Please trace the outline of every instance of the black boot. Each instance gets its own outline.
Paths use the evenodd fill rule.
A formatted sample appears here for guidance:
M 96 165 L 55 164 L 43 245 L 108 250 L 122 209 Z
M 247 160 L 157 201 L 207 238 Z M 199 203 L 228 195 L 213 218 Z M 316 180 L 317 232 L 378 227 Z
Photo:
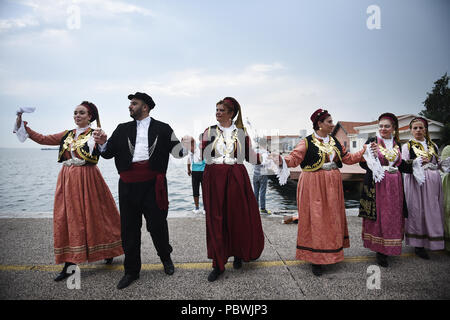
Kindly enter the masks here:
M 234 269 L 240 269 L 242 266 L 242 259 L 238 258 L 239 257 L 234 257 L 233 266 Z
M 133 282 L 138 279 L 139 279 L 139 275 L 137 275 L 125 274 L 119 282 L 117 286 L 117 289 L 121 290 L 127 287 Z
M 387 255 L 377 252 L 376 255 L 376 260 L 378 265 L 382 267 L 387 268 L 388 266 Z
M 63 280 L 69 277 L 72 273 L 67 273 L 68 266 L 75 265 L 74 263 L 66 262 L 62 270 L 54 280 L 54 281 L 58 282 Z
M 428 254 L 424 248 L 422 247 L 415 247 L 415 254 L 421 258 L 427 260 L 431 259 L 430 258 Z
M 315 276 L 321 276 L 322 274 L 322 267 L 321 265 L 313 264 L 312 265 L 312 271 Z
M 163 266 L 164 268 L 164 272 L 168 275 L 173 275 L 174 273 L 174 265 L 172 261 L 170 255 L 167 259 L 163 260 L 162 261 Z
M 221 271 L 220 270 L 220 269 L 216 267 L 212 269 L 214 270 L 209 274 L 208 279 L 209 282 L 213 282 L 213 281 L 217 280 L 217 279 L 224 271 L 225 270 Z

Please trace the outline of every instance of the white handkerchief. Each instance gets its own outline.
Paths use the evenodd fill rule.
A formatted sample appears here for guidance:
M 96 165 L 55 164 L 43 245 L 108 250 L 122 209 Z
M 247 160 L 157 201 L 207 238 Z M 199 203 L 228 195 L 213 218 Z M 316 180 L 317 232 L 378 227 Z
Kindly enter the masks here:
M 20 126 L 18 129 L 16 122 L 14 125 L 13 133 L 16 133 L 16 135 L 20 142 L 22 142 L 22 143 L 29 137 L 24 126 L 24 122 L 22 121 Z
M 425 174 L 424 170 L 422 166 L 422 159 L 421 157 L 417 157 L 413 162 L 413 174 L 420 187 L 425 181 Z
M 262 164 L 265 169 L 269 172 L 274 172 L 277 176 L 280 185 L 285 185 L 290 175 L 290 172 L 285 161 L 282 157 L 283 165 L 281 169 L 278 167 L 272 159 L 267 156 L 270 155 L 266 152 L 262 154 L 262 160 L 263 158 Z
M 17 111 L 17 113 L 32 113 L 37 109 L 34 107 L 20 107 Z
M 23 143 L 28 137 L 28 134 L 25 129 L 23 121 L 21 122 L 20 127 L 18 127 L 16 121 L 14 122 L 13 133 L 16 133 L 17 137 L 18 137 L 19 141 Z M 21 113 L 31 113 L 35 111 L 37 109 L 33 107 L 19 107 L 19 108 L 16 112 L 16 114 Z
M 384 170 L 381 165 L 378 158 L 374 156 L 372 151 L 368 145 L 363 156 L 366 161 L 367 165 L 372 172 L 374 182 L 377 183 L 383 180 L 384 178 Z

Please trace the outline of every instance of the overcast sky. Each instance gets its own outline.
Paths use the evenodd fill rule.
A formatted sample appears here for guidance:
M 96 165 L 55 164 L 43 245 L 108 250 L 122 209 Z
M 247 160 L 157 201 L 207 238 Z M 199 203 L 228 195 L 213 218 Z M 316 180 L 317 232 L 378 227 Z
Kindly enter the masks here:
M 179 137 L 185 134 L 197 135 L 215 122 L 215 103 L 226 96 L 234 96 L 242 106 L 244 119 L 248 118 L 257 130 L 269 133 L 296 134 L 302 129 L 312 130 L 309 117 L 319 106 L 328 109 L 335 121 L 372 121 L 386 111 L 400 114 L 421 112 L 424 101 L 434 82 L 450 69 L 450 0 L 403 0 L 291 1 L 239 0 L 139 1 L 88 0 L 0 0 L 0 78 L 1 134 L 0 147 L 37 147 L 31 140 L 21 144 L 11 132 L 18 106 L 37 107 L 36 113 L 23 115 L 31 128 L 46 135 L 75 127 L 72 116 L 75 107 L 84 100 L 93 101 L 98 107 L 103 128 L 110 134 L 120 122 L 130 121 L 127 94 L 139 91 L 147 92 L 157 102 L 151 116 L 170 124 Z M 374 4 L 380 9 L 379 16 L 367 8 Z M 378 24 L 379 29 L 368 29 Z

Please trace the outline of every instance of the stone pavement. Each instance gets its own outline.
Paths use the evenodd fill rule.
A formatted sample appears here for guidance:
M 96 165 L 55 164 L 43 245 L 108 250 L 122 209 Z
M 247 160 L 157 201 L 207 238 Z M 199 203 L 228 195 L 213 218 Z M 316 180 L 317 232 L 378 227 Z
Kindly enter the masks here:
M 362 246 L 361 235 L 361 218 L 348 216 L 351 247 L 345 250 L 346 261 L 325 267 L 324 276 L 316 277 L 312 274 L 310 264 L 295 260 L 297 225 L 293 224 L 287 225 L 282 223 L 282 216 L 272 215 L 262 217 L 265 240 L 265 248 L 261 257 L 255 262 L 245 263 L 242 269 L 234 270 L 229 262 L 225 273 L 215 282 L 209 284 L 207 277 L 211 269 L 211 263 L 206 254 L 205 216 L 197 216 L 169 218 L 171 243 L 174 250 L 172 256 L 176 269 L 174 275 L 169 276 L 164 273 L 144 223 L 142 239 L 142 268 L 140 279 L 124 290 L 117 290 L 116 286 L 123 274 L 123 256 L 115 258 L 112 267 L 99 262 L 81 265 L 80 289 L 70 289 L 66 281 L 57 283 L 52 280 L 63 267 L 54 265 L 52 219 L 0 219 L 0 299 L 9 300 L 19 299 L 42 300 L 64 299 L 99 300 L 142 300 L 297 300 L 334 299 L 379 300 L 402 299 L 450 299 L 450 255 L 444 251 L 430 252 L 431 260 L 425 261 L 415 256 L 413 248 L 405 247 L 402 256 L 389 258 L 390 268 L 380 268 L 379 289 L 367 289 L 368 278 L 376 277 L 367 269 L 375 264 L 375 254 Z M 377 284 L 370 280 L 368 284 Z

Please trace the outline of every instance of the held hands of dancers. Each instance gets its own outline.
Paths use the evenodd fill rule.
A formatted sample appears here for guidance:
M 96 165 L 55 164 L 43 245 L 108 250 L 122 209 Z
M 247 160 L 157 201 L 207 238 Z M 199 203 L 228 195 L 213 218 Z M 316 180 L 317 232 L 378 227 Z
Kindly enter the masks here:
M 93 133 L 93 137 L 96 144 L 101 145 L 105 144 L 107 140 L 107 136 L 105 132 L 100 128 L 96 128 Z
M 275 153 L 270 153 L 268 156 L 268 158 L 272 160 L 278 167 L 281 167 L 282 166 L 282 162 L 281 157 L 279 154 Z

